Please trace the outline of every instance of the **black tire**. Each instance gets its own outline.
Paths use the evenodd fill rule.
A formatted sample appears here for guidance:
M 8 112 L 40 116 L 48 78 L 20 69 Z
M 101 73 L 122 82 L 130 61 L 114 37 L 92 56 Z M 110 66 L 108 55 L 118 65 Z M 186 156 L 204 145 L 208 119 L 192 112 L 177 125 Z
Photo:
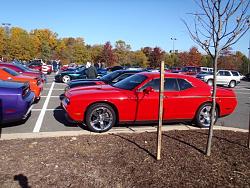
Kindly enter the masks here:
M 207 83 L 209 86 L 213 86 L 213 80 L 211 79 L 210 78 L 207 82 Z
M 212 104 L 210 103 L 205 103 L 201 105 L 198 110 L 195 117 L 195 122 L 197 126 L 202 127 L 209 127 L 210 125 L 211 118 L 211 114 Z M 215 122 L 216 122 L 218 118 L 218 110 L 216 107 Z
M 236 85 L 236 81 L 232 80 L 231 82 L 230 80 L 229 86 L 230 88 L 234 88 Z
M 97 132 L 105 132 L 109 130 L 115 125 L 116 121 L 116 114 L 114 110 L 110 105 L 103 103 L 97 103 L 92 105 L 87 109 L 85 120 L 87 126 L 90 131 Z

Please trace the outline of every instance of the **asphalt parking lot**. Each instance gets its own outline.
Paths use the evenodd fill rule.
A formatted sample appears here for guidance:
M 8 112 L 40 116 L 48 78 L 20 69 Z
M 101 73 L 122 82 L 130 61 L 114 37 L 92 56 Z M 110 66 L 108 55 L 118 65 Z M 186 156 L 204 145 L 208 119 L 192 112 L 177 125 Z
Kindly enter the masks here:
M 15 123 L 4 125 L 1 129 L 1 134 L 22 133 L 52 132 L 65 131 L 80 131 L 84 129 L 83 127 L 67 122 L 65 117 L 64 110 L 60 106 L 60 98 L 64 92 L 66 84 L 54 82 L 54 73 L 47 76 L 48 82 L 44 85 L 44 89 L 42 93 L 40 101 L 36 104 L 34 104 L 31 115 L 25 123 Z M 237 108 L 234 113 L 229 116 L 222 118 L 218 119 L 217 125 L 222 125 L 220 126 L 239 128 L 244 129 L 248 129 L 249 123 L 250 97 L 250 82 L 246 82 L 242 81 L 239 85 L 234 88 L 237 95 L 238 100 L 238 104 Z M 167 124 L 163 126 L 180 126 L 183 124 Z M 122 126 L 118 126 L 120 130 Z M 117 127 L 112 128 L 116 129 Z

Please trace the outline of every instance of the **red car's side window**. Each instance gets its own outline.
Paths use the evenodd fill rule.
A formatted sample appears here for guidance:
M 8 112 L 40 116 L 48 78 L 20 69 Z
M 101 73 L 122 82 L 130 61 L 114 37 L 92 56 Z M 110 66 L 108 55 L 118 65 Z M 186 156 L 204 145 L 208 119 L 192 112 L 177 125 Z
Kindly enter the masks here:
M 178 79 L 178 83 L 180 90 L 185 90 L 193 87 L 192 84 L 187 81 L 183 79 Z
M 140 90 L 141 91 L 142 91 L 148 87 L 152 87 L 154 90 L 155 91 L 159 91 L 159 81 L 160 83 L 159 79 L 154 79 L 150 81 L 143 86 Z
M 165 81 L 164 86 L 164 90 L 167 91 L 179 91 L 178 83 L 177 82 L 176 78 L 166 78 Z M 160 79 L 158 78 L 156 79 L 154 79 L 150 81 L 141 88 L 141 91 L 146 88 L 148 87 L 152 87 L 154 90 L 155 91 L 159 91 Z
M 167 78 L 166 80 L 165 78 L 164 90 L 167 91 L 179 91 L 179 89 L 177 81 L 175 78 Z

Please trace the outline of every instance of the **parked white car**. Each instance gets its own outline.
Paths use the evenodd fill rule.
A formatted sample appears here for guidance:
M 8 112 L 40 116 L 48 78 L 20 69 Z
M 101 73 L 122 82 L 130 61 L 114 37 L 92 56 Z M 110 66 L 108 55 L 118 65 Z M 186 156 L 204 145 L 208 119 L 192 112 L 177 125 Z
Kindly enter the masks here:
M 213 68 L 207 67 L 200 67 L 200 72 L 213 72 Z
M 240 73 L 238 71 L 228 70 L 219 70 L 216 75 L 217 75 L 217 85 L 223 85 L 228 87 L 233 88 L 238 84 L 240 83 Z M 213 75 L 206 75 L 203 77 L 203 81 L 207 83 L 208 85 L 212 86 L 213 84 Z

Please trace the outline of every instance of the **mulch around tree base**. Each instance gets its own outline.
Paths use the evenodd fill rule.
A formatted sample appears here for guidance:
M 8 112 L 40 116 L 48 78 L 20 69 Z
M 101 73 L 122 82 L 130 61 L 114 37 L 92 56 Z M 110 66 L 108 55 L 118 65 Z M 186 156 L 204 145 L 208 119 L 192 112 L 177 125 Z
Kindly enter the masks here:
M 152 133 L 96 135 L 92 136 L 65 137 L 16 140 L 0 140 L 0 188 L 19 187 L 127 187 L 218 187 L 250 187 L 250 149 L 247 148 L 247 139 L 248 133 L 235 132 L 229 131 L 214 131 L 214 134 L 211 157 L 204 155 L 206 144 L 208 130 L 192 130 L 188 131 L 172 131 L 163 133 L 162 144 L 162 156 L 160 161 L 156 161 L 156 132 Z

